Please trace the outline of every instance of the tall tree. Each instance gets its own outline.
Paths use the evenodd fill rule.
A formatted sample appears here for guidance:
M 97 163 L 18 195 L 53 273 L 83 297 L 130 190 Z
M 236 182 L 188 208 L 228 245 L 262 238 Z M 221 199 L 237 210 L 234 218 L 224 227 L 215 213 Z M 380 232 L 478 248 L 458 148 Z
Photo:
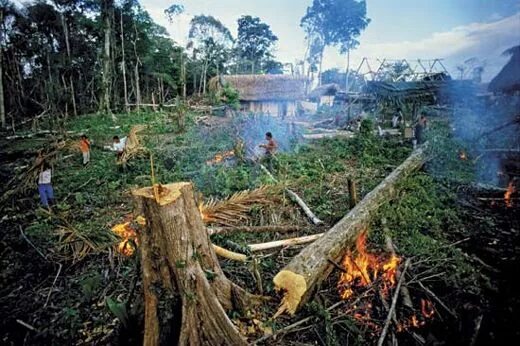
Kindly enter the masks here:
M 277 36 L 273 34 L 269 25 L 265 23 L 261 22 L 260 18 L 247 15 L 238 19 L 238 29 L 237 50 L 239 58 L 247 60 L 247 62 L 251 64 L 251 73 L 253 74 L 262 69 L 262 63 L 272 59 L 273 55 L 272 54 L 275 44 L 278 40 Z
M 309 34 L 316 35 L 323 39 L 324 46 L 335 46 L 339 48 L 340 52 L 347 55 L 346 84 L 347 90 L 349 85 L 350 55 L 351 50 L 356 48 L 360 43 L 357 39 L 363 30 L 368 26 L 370 19 L 366 17 L 366 0 L 313 0 L 312 5 L 308 7 L 305 15 L 301 21 L 301 25 L 305 30 L 309 38 Z
M 230 31 L 217 19 L 211 16 L 199 15 L 193 18 L 190 23 L 189 37 L 191 41 L 190 47 L 199 55 L 202 60 L 200 91 L 205 94 L 206 88 L 206 83 L 208 76 L 208 69 L 211 65 L 215 67 L 217 74 L 223 70 L 225 62 L 227 61 L 234 41 Z
M 108 114 L 112 114 L 111 109 L 111 92 L 112 72 L 111 68 L 112 64 L 111 55 L 111 48 L 112 28 L 114 8 L 114 0 L 103 0 L 101 13 L 104 37 L 103 56 L 102 92 L 102 100 L 100 110 Z

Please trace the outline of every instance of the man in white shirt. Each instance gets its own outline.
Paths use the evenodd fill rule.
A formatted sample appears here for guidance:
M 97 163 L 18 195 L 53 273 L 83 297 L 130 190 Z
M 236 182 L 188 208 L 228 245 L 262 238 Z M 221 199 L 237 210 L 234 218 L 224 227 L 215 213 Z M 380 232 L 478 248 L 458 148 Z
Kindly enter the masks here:
M 113 139 L 113 146 L 112 150 L 116 152 L 117 156 L 117 159 L 120 159 L 124 152 L 124 151 L 126 144 L 127 137 L 124 137 L 120 139 L 118 136 L 114 136 Z
M 48 163 L 44 162 L 42 165 L 40 173 L 38 179 L 38 188 L 41 202 L 44 207 L 48 208 L 49 206 L 54 204 L 54 197 L 53 188 L 51 183 L 52 175 L 52 171 Z

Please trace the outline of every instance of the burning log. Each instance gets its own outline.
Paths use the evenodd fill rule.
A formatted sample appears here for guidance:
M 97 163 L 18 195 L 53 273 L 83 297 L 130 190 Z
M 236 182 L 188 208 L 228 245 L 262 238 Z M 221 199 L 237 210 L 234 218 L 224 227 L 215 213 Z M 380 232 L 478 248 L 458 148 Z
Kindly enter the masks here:
M 281 308 L 292 315 L 307 301 L 321 282 L 327 278 L 333 268 L 328 259 L 339 261 L 346 248 L 350 247 L 369 223 L 373 215 L 380 205 L 394 198 L 397 193 L 397 183 L 402 179 L 421 167 L 426 159 L 422 147 L 416 151 L 398 167 L 372 191 L 353 209 L 347 215 L 315 242 L 305 248 L 274 277 L 275 286 L 279 289 L 285 290 L 285 296 L 297 296 L 297 298 L 283 301 Z M 292 292 L 289 283 L 276 277 L 283 272 L 289 272 L 295 277 L 302 278 L 306 284 L 301 295 L 297 292 Z M 290 301 L 292 304 L 283 304 Z
M 144 345 L 157 345 L 161 344 L 198 345 L 202 344 L 217 345 L 229 344 L 245 346 L 245 342 L 227 316 L 224 309 L 240 309 L 246 305 L 248 296 L 241 288 L 235 285 L 226 278 L 221 269 L 211 244 L 195 200 L 191 183 L 176 183 L 163 186 L 157 184 L 153 186 L 132 191 L 140 214 L 143 214 L 147 221 L 143 231 L 139 233 L 145 307 L 145 318 Z

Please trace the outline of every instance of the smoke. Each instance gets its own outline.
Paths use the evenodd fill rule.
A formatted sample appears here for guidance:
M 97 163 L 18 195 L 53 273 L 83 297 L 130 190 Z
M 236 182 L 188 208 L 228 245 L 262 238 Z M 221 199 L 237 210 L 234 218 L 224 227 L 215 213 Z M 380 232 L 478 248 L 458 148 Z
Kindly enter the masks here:
M 508 154 L 501 149 L 509 149 L 520 148 L 519 131 L 519 124 L 512 121 L 518 116 L 518 111 L 520 104 L 520 96 L 478 96 L 475 87 L 466 88 L 456 87 L 457 83 L 448 83 L 443 93 L 449 94 L 453 108 L 449 118 L 452 126 L 452 134 L 456 140 L 470 152 L 470 159 L 474 166 L 474 174 L 476 182 L 497 185 L 506 185 L 511 178 L 505 174 L 505 166 L 509 160 Z
M 288 152 L 293 150 L 301 134 L 301 128 L 293 123 L 291 120 L 273 116 L 260 114 L 247 114 L 237 118 L 235 125 L 239 137 L 244 141 L 248 157 L 251 158 L 262 156 L 264 151 L 258 145 L 266 143 L 265 134 L 271 132 L 275 141 L 278 145 L 278 152 Z

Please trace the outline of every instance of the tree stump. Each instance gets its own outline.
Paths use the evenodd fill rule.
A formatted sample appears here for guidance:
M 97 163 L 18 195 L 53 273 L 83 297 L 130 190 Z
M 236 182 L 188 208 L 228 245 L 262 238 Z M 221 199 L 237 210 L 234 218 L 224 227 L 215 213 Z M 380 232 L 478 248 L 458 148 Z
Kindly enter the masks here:
M 246 345 L 245 340 L 241 336 L 225 313 L 225 309 L 240 308 L 247 297 L 244 291 L 226 278 L 221 269 L 211 244 L 194 197 L 193 189 L 191 183 L 175 183 L 163 186 L 157 185 L 132 191 L 137 205 L 147 221 L 145 227 L 139 234 L 144 292 L 145 318 L 144 346 L 152 346 L 163 344 L 194 345 Z

